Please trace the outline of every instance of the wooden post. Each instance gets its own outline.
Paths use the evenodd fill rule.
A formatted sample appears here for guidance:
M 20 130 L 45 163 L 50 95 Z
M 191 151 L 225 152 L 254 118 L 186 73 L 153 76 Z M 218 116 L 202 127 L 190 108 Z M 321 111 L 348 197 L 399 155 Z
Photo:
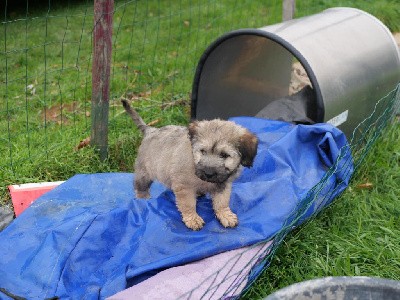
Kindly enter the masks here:
M 282 7 L 283 11 L 282 12 L 282 20 L 285 21 L 290 20 L 294 18 L 295 10 L 295 0 L 283 0 Z
M 94 0 L 94 17 L 93 40 L 92 80 L 91 121 L 91 145 L 99 151 L 100 159 L 105 160 L 108 154 L 108 122 L 109 106 L 110 84 L 110 72 L 112 44 L 112 32 L 113 20 L 114 0 Z

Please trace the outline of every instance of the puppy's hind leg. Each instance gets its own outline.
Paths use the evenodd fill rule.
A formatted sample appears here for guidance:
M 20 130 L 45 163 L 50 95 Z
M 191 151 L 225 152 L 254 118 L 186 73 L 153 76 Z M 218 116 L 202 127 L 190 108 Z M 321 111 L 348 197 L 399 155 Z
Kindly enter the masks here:
M 138 172 L 137 171 L 134 183 L 134 187 L 137 199 L 138 198 L 146 199 L 150 198 L 149 188 L 152 183 L 152 181 L 148 176 L 146 173 Z
M 235 227 L 238 223 L 238 219 L 236 214 L 232 212 L 229 206 L 231 191 L 232 186 L 230 182 L 222 192 L 212 194 L 212 198 L 213 208 L 217 218 L 224 227 Z
M 176 204 L 182 216 L 182 220 L 189 229 L 195 230 L 199 230 L 203 227 L 205 223 L 203 219 L 197 214 L 196 209 L 196 193 L 191 189 L 185 188 L 179 187 L 181 188 L 172 188 L 176 198 Z

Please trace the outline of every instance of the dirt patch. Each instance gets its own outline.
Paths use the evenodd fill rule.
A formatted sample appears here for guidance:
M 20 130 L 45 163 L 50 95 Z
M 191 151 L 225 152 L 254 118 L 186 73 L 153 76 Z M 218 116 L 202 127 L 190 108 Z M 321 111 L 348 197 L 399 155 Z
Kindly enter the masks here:
M 396 42 L 399 48 L 400 48 L 400 32 L 396 32 L 398 33 L 394 33 L 393 35 Z
M 298 92 L 302 89 L 307 85 L 309 85 L 312 87 L 311 83 L 307 74 L 305 70 L 302 65 L 298 62 L 295 62 L 292 66 L 291 76 L 291 80 L 289 88 L 289 95 L 292 95 Z
M 70 124 L 71 114 L 75 114 L 78 112 L 79 106 L 80 106 L 78 102 L 74 101 L 75 102 L 69 103 L 57 104 L 46 109 L 41 112 L 41 115 L 42 121 L 51 122 L 57 123 L 59 125 L 64 124 L 62 125 L 66 125 Z

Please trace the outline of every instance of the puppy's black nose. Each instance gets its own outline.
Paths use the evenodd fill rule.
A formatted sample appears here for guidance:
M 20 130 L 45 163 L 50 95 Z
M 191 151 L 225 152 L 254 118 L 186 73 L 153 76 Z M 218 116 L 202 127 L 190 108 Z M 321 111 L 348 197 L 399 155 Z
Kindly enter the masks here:
M 216 174 L 215 170 L 211 169 L 205 169 L 204 172 L 204 174 L 207 179 L 211 179 L 216 177 L 217 173 Z

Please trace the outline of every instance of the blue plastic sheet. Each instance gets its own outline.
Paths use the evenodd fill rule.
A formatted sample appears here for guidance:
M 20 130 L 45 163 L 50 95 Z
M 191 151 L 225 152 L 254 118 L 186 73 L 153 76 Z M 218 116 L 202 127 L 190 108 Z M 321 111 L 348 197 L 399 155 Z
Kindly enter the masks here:
M 193 261 L 225 251 L 253 244 L 271 237 L 281 229 L 291 214 L 303 206 L 302 199 L 312 200 L 307 209 L 306 218 L 327 204 L 347 186 L 352 170 L 350 153 L 339 149 L 349 149 L 345 137 L 338 129 L 326 124 L 319 124 L 307 126 L 247 117 L 232 119 L 257 134 L 260 141 L 258 152 L 253 168 L 245 169 L 233 185 L 231 208 L 239 217 L 239 226 L 232 229 L 223 228 L 214 216 L 209 198 L 205 196 L 198 199 L 198 212 L 207 223 L 201 231 L 193 231 L 186 228 L 175 205 L 173 193 L 157 182 L 151 186 L 151 200 L 136 200 L 132 188 L 133 174 L 120 173 L 77 175 L 37 200 L 0 234 L 0 287 L 16 295 L 30 299 L 42 299 L 55 296 L 65 299 L 102 299 L 148 278 L 163 269 Z M 327 182 L 319 192 L 311 189 L 322 179 Z M 334 172 L 326 173 L 333 164 L 337 164 Z M 0 299 L 9 299 L 1 291 Z

